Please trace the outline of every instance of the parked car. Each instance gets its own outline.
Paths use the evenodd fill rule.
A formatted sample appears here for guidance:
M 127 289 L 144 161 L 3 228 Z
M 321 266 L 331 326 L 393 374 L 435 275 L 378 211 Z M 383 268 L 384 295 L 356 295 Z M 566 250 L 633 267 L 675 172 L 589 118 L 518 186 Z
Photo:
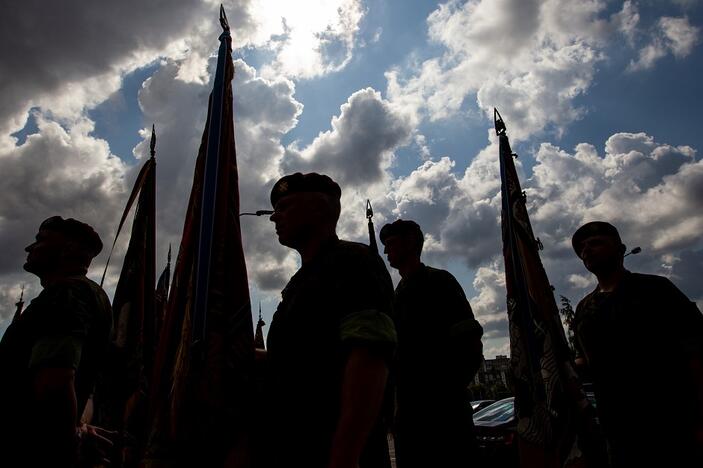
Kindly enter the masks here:
M 494 403 L 496 401 L 494 400 L 475 400 L 470 402 L 474 414 L 480 410 Z
M 514 398 L 510 397 L 496 402 L 475 413 L 473 417 L 478 447 L 484 462 L 488 466 L 499 468 L 513 468 L 519 466 L 519 458 L 517 446 L 517 423 L 514 411 Z

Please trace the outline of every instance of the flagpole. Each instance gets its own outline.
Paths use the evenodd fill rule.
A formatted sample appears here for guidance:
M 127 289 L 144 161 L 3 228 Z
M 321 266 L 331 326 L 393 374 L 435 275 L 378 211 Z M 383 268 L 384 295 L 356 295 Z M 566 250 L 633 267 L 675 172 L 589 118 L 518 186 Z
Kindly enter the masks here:
M 516 241 L 516 236 L 514 226 L 513 207 L 510 206 L 510 190 L 506 183 L 501 183 L 501 195 L 503 206 L 503 210 L 506 215 L 505 222 L 507 226 L 510 249 L 513 254 L 511 257 L 511 261 L 514 272 L 520 272 L 520 276 L 525 276 L 524 270 L 517 257 L 518 247 Z M 507 128 L 498 110 L 494 108 L 494 124 L 496 133 L 499 138 L 500 167 L 501 179 L 506 181 L 506 171 L 507 171 L 505 158 L 509 158 L 513 157 L 513 153 L 511 149 L 507 135 Z M 535 339 L 532 333 L 532 328 L 529 323 L 531 318 L 524 314 L 518 314 L 520 320 L 522 329 L 526 331 L 528 360 L 532 374 L 537 375 L 540 371 L 540 365 L 538 357 L 533 352 L 535 344 Z M 518 297 L 521 303 L 525 306 L 527 311 L 530 311 L 529 293 L 525 289 L 523 283 L 520 283 Z
M 224 103 L 226 81 L 225 76 L 226 56 L 229 52 L 231 39 L 229 26 L 223 6 L 220 7 L 220 21 L 223 31 L 219 38 L 220 42 L 217 65 L 211 100 L 211 111 L 208 134 L 208 144 L 205 160 L 203 180 L 203 191 L 201 203 L 201 219 L 199 224 L 200 228 L 196 250 L 195 294 L 193 314 L 193 325 L 192 341 L 195 351 L 205 339 L 208 303 L 208 296 L 212 256 L 216 202 L 218 190 L 219 156 L 222 127 L 222 115 Z

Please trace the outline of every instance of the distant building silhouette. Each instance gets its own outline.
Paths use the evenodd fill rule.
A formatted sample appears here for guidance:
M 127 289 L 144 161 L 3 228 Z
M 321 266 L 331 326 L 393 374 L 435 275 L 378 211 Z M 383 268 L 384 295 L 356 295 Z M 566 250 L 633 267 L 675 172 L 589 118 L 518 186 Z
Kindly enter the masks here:
M 493 359 L 485 359 L 474 378 L 474 384 L 479 385 L 492 386 L 500 383 L 509 389 L 510 362 L 510 358 L 504 355 L 498 355 Z

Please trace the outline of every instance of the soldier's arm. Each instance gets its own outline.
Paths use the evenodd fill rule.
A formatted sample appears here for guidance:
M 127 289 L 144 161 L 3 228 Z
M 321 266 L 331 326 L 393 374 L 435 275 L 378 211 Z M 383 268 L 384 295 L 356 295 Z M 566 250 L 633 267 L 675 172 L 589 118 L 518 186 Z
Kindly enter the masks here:
M 340 340 L 347 350 L 347 358 L 343 371 L 340 398 L 340 415 L 333 438 L 328 468 L 357 468 L 360 456 L 370 433 L 379 416 L 388 376 L 388 363 L 391 359 L 397 342 L 395 327 L 389 315 L 392 299 L 392 283 L 385 267 L 377 256 L 359 255 L 349 262 L 346 275 L 340 283 L 339 293 L 341 309 Z
M 377 419 L 382 404 L 388 371 L 384 357 L 368 348 L 358 347 L 351 350 L 344 369 L 341 396 L 340 416 L 333 439 L 329 468 L 356 468 L 360 456 L 369 434 Z
M 454 360 L 458 366 L 466 371 L 466 377 L 470 379 L 479 368 L 483 358 L 483 347 L 481 339 L 483 334 L 483 329 L 475 318 L 472 310 L 463 290 L 457 280 L 448 274 L 443 283 L 442 287 L 446 308 L 443 312 L 447 322 L 449 338 L 448 342 L 449 350 L 449 359 Z
M 34 344 L 28 365 L 31 371 L 34 408 L 37 431 L 38 445 L 51 460 L 54 466 L 71 466 L 77 454 L 77 431 L 79 424 L 79 416 L 84 408 L 77 408 L 77 398 L 75 386 L 76 370 L 80 364 L 85 340 L 90 326 L 90 311 L 80 289 L 62 286 L 54 289 L 49 296 L 51 310 L 42 326 L 41 334 Z
M 38 369 L 34 374 L 33 387 L 35 407 L 33 412 L 36 416 L 37 438 L 37 449 L 45 452 L 56 466 L 71 466 L 77 454 L 77 402 L 75 388 L 75 369 L 69 368 L 46 367 Z
M 686 295 L 675 286 L 670 280 L 662 278 L 660 282 L 660 296 L 663 300 L 662 309 L 668 311 L 666 320 L 674 328 L 670 332 L 678 342 L 679 352 L 688 372 L 688 381 L 697 396 L 697 407 L 691 409 L 696 414 L 696 440 L 703 447 L 703 316 L 694 302 L 690 301 Z

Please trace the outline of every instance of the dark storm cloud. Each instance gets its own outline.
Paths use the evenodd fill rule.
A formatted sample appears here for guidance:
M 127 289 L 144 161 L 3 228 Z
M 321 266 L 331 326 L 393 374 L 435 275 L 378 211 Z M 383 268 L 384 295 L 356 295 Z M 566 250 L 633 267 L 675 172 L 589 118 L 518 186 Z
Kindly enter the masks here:
M 0 67 L 0 129 L 7 129 L 8 119 L 15 118 L 14 127 L 24 119 L 26 110 L 40 98 L 63 89 L 67 84 L 113 72 L 119 74 L 122 67 L 130 68 L 129 64 L 142 65 L 144 60 L 153 60 L 159 52 L 171 45 L 172 41 L 180 39 L 204 17 L 215 18 L 215 6 L 198 0 L 159 0 L 146 2 L 137 0 L 87 2 L 78 0 L 51 2 L 36 0 L 26 0 L 21 2 L 3 2 L 0 12 L 0 42 L 3 46 Z M 229 5 L 233 27 L 245 32 L 252 28 L 251 20 L 244 5 L 249 2 L 237 1 L 235 5 Z

